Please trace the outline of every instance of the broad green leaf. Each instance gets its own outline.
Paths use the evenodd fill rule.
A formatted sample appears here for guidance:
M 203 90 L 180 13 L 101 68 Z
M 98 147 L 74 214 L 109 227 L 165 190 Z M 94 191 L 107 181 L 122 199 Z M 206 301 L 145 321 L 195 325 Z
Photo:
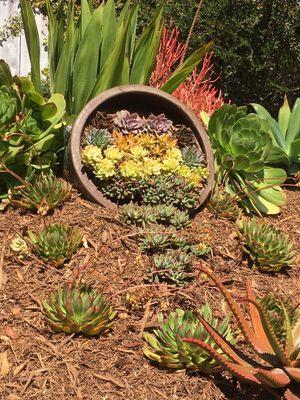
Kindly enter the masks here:
M 39 94 L 33 91 L 28 91 L 27 93 L 26 91 L 26 96 L 25 101 L 27 106 L 29 103 L 29 107 L 40 106 L 38 107 L 45 105 L 46 103 L 45 99 Z
M 32 146 L 28 149 L 31 149 L 35 151 L 36 152 L 44 152 L 48 150 L 51 146 L 54 139 L 55 139 L 55 135 L 54 134 L 50 134 L 48 135 L 39 141 L 34 144 L 34 146 Z
M 287 154 L 288 153 L 285 153 L 281 147 L 273 146 L 272 147 L 268 156 L 267 162 L 271 164 L 283 164 L 288 165 L 289 163 L 289 158 Z
M 19 77 L 19 80 L 21 84 L 21 89 L 23 93 L 32 92 L 36 91 L 35 90 L 34 86 L 31 80 L 25 77 Z
M 80 22 L 81 38 L 83 38 L 85 31 L 90 21 L 91 17 L 91 10 L 89 5 L 88 0 L 81 0 L 81 11 Z
M 115 4 L 114 0 L 108 0 L 104 7 L 103 14 L 103 19 L 102 40 L 100 60 L 100 68 L 99 70 L 100 72 L 107 61 L 115 45 L 117 32 L 117 24 L 116 15 Z
M 259 116 L 262 118 L 267 120 L 270 130 L 269 132 L 272 138 L 273 142 L 273 144 L 278 146 L 282 148 L 285 152 L 287 152 L 287 148 L 284 136 L 280 129 L 280 128 L 276 120 L 272 118 L 268 111 L 262 106 L 258 104 L 254 103 L 251 103 L 251 105 Z
M 115 46 L 108 60 L 101 71 L 99 75 L 92 91 L 89 97 L 89 100 L 107 89 L 120 85 L 125 85 L 129 83 L 129 64 L 128 55 L 126 51 L 127 35 L 129 27 L 129 19 L 122 27 L 119 31 L 117 37 Z
M 286 136 L 287 145 L 289 146 L 293 141 L 298 139 L 299 137 L 300 139 L 300 98 L 297 98 L 294 104 L 292 111 L 288 128 Z
M 67 21 L 66 39 L 64 43 L 59 61 L 56 72 L 54 78 L 55 83 L 54 87 L 54 91 L 62 94 L 66 97 L 68 92 L 68 88 L 70 83 L 70 79 L 72 64 L 73 55 L 74 47 L 74 33 L 75 35 L 74 26 L 74 6 L 73 2 L 69 2 Z
M 74 75 L 72 91 L 73 95 L 72 114 L 78 114 L 87 102 L 90 93 L 94 85 L 98 75 L 98 62 L 102 35 L 103 13 L 103 6 L 101 6 L 96 10 L 95 10 L 91 18 L 90 22 L 80 43 L 74 65 L 74 70 L 73 75 Z
M 52 126 L 53 127 L 58 123 L 60 122 L 66 111 L 66 101 L 63 95 L 56 93 L 57 94 L 53 94 L 48 101 L 51 103 L 54 103 L 56 106 L 57 111 L 55 115 L 51 118 L 48 119 L 51 124 L 50 126 L 52 130 Z
M 282 106 L 279 111 L 278 116 L 278 124 L 281 132 L 285 139 L 287 131 L 291 114 L 291 112 L 287 97 L 285 95 L 284 100 L 284 102 Z
M 176 90 L 179 85 L 185 81 L 195 68 L 200 62 L 205 54 L 210 51 L 212 46 L 212 42 L 210 42 L 203 46 L 195 52 L 179 67 L 175 71 L 167 82 L 162 86 L 161 90 L 171 94 Z
M 57 108 L 55 104 L 50 102 L 41 107 L 40 110 L 41 117 L 43 121 L 46 121 L 54 117 L 57 113 Z
M 34 15 L 30 4 L 28 0 L 20 0 L 21 13 L 28 51 L 31 64 L 31 78 L 37 92 L 41 94 L 41 86 L 40 63 L 40 47 L 39 36 L 37 27 Z
M 162 30 L 162 19 L 163 7 L 161 7 L 150 22 L 149 24 L 143 32 L 137 43 L 133 56 L 133 64 L 131 70 L 130 79 L 130 83 L 135 84 L 147 84 L 154 67 L 156 56 L 160 41 Z
M 9 66 L 4 60 L 0 60 L 0 86 L 4 86 L 2 85 L 8 86 L 8 87 L 12 85 L 13 81 L 13 79 Z
M 292 142 L 290 147 L 289 156 L 290 156 L 292 160 L 296 160 L 300 158 L 300 138 Z

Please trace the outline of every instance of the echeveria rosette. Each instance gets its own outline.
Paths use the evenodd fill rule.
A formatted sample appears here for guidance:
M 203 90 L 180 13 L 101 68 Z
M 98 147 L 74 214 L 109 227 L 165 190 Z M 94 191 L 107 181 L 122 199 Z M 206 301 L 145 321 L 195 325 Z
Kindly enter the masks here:
M 115 117 L 113 121 L 114 125 L 119 128 L 122 133 L 126 134 L 130 133 L 134 133 L 136 134 L 141 132 L 144 131 L 145 127 L 145 120 L 142 118 L 136 113 L 131 114 L 128 110 L 122 110 L 117 112 Z
M 172 121 L 167 119 L 167 118 L 164 113 L 157 116 L 156 116 L 152 114 L 148 117 L 147 122 L 147 126 L 148 130 L 152 133 L 159 134 L 163 134 L 168 132 L 174 129 Z
M 151 360 L 163 367 L 177 370 L 184 369 L 199 371 L 206 374 L 209 374 L 218 367 L 218 363 L 207 353 L 201 349 L 201 351 L 193 344 L 187 343 L 182 340 L 188 338 L 200 339 L 205 342 L 210 344 L 218 353 L 223 354 L 222 350 L 219 348 L 207 332 L 201 322 L 193 312 L 178 309 L 174 312 L 171 312 L 165 322 L 161 313 L 158 317 L 159 327 L 151 333 L 147 332 L 144 333 L 144 338 L 147 343 L 143 349 L 144 355 Z M 230 344 L 236 344 L 235 336 L 231 330 L 228 318 L 225 318 L 222 323 L 216 318 L 213 317 L 211 309 L 207 303 L 200 310 L 201 316 L 213 326 Z
M 80 333 L 89 336 L 94 336 L 100 334 L 104 334 L 109 330 L 116 315 L 111 305 L 101 294 L 98 290 L 88 285 L 66 285 L 62 288 L 58 289 L 56 293 L 52 293 L 49 303 L 43 301 L 43 313 L 47 324 L 54 332 L 58 333 L 62 332 L 67 334 Z
M 286 178 L 286 172 L 279 168 L 273 168 L 269 166 L 270 162 L 274 154 L 274 147 L 270 136 L 265 128 L 265 122 L 255 114 L 246 114 L 246 107 L 240 107 L 225 104 L 218 110 L 214 112 L 210 120 L 208 129 L 215 155 L 218 175 L 224 184 L 226 191 L 232 195 L 240 198 L 240 203 L 248 212 L 252 211 L 258 214 L 279 214 L 281 206 L 285 203 L 285 196 L 279 185 L 283 184 Z

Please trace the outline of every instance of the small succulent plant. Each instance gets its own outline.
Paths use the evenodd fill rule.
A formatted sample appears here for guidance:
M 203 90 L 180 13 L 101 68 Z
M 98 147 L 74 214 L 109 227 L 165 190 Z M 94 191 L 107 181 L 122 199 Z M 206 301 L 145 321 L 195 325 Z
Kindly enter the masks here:
M 278 272 L 283 268 L 291 265 L 294 260 L 294 256 L 293 247 L 289 240 L 290 239 L 279 230 L 273 226 L 254 218 L 251 220 L 244 219 L 239 222 L 239 235 L 244 252 L 249 256 L 253 263 L 254 268 L 264 272 Z
M 220 218 L 227 219 L 232 221 L 236 221 L 240 217 L 242 212 L 241 210 L 230 194 L 222 190 L 217 189 L 212 195 L 208 204 L 208 209 L 218 217 Z
M 155 206 L 155 211 L 157 216 L 157 220 L 161 223 L 163 224 L 169 222 L 172 216 L 176 210 L 177 209 L 173 206 L 171 205 L 159 204 Z
M 145 120 L 142 118 L 136 113 L 131 114 L 129 111 L 125 110 L 120 110 L 122 111 L 117 112 L 115 117 L 113 121 L 115 126 L 118 127 L 123 134 L 133 133 L 138 134 L 136 133 L 141 133 L 145 128 Z
M 10 246 L 11 250 L 16 253 L 17 253 L 19 258 L 22 258 L 30 254 L 30 251 L 27 244 L 25 239 L 19 235 L 16 235 L 12 240 Z
M 64 225 L 65 224 L 55 223 L 47 226 L 36 235 L 30 231 L 28 233 L 28 243 L 33 253 L 49 261 L 53 264 L 58 267 L 68 261 L 81 245 L 83 240 L 83 234 L 77 227 Z
M 165 114 L 161 114 L 157 116 L 156 116 L 152 114 L 148 117 L 147 121 L 147 126 L 148 130 L 152 133 L 159 134 L 163 134 L 174 129 L 172 122 L 166 118 Z
M 178 249 L 179 250 L 170 249 L 166 253 L 160 254 L 156 254 L 153 256 L 153 260 L 155 268 L 151 268 L 149 275 L 149 280 L 152 282 L 169 282 L 176 285 L 181 285 L 193 277 L 193 273 L 191 271 L 191 256 L 185 252 Z
M 141 251 L 146 252 L 158 252 L 168 247 L 172 242 L 172 241 L 176 240 L 176 232 L 170 228 L 166 228 L 165 226 L 157 224 L 153 224 L 148 226 L 145 230 L 140 232 L 140 245 Z
M 46 322 L 53 331 L 58 333 L 63 332 L 67 334 L 80 333 L 90 336 L 106 333 L 111 326 L 116 314 L 109 302 L 95 289 L 87 285 L 77 285 L 73 284 L 57 290 L 57 292 L 52 294 L 49 303 L 43 301 L 43 312 Z
M 158 317 L 159 327 L 151 333 L 145 332 L 143 337 L 147 343 L 143 349 L 144 355 L 151 360 L 166 368 L 177 369 L 185 369 L 199 371 L 206 374 L 209 374 L 218 367 L 218 363 L 205 351 L 192 344 L 183 341 L 184 338 L 200 339 L 204 342 L 208 344 L 220 354 L 224 353 L 212 339 L 194 312 L 178 309 L 174 312 L 171 312 L 165 323 L 161 313 Z M 211 309 L 207 303 L 201 309 L 199 313 L 204 319 L 210 323 L 219 334 L 232 344 L 236 343 L 235 336 L 231 330 L 228 318 L 225 318 L 222 323 L 216 318 L 213 317 Z
M 100 149 L 104 150 L 109 146 L 113 144 L 113 141 L 111 136 L 108 130 L 106 129 L 98 129 L 94 128 L 88 133 L 84 139 L 84 145 L 86 146 L 90 146 L 90 145 L 99 147 Z
M 199 167 L 202 163 L 203 165 L 204 159 L 203 154 L 201 154 L 199 149 L 197 149 L 194 145 L 193 147 L 189 146 L 186 146 L 181 149 L 183 163 L 192 168 L 195 167 Z
M 149 224 L 155 223 L 157 218 L 156 217 L 155 211 L 153 207 L 151 206 L 141 206 L 132 202 L 123 206 L 121 209 L 121 216 L 125 223 L 130 224 L 134 224 L 139 226 L 143 226 Z
M 72 187 L 71 185 L 62 179 L 48 174 L 46 175 L 43 174 L 36 177 L 33 183 L 27 183 L 23 186 L 12 189 L 9 196 L 11 201 L 15 206 L 32 210 L 37 210 L 37 213 L 44 216 L 51 210 L 52 210 L 64 203 L 71 197 Z
M 257 297 L 257 299 L 264 309 L 266 311 L 275 334 L 281 342 L 285 342 L 287 329 L 286 328 L 286 321 L 285 314 L 286 312 L 292 327 L 300 316 L 298 309 L 294 307 L 287 297 L 283 299 L 277 297 L 274 293 L 271 292 L 266 295 L 262 297 Z
M 189 213 L 177 210 L 176 210 L 170 220 L 171 225 L 177 228 L 178 229 L 184 228 L 188 226 L 190 222 Z

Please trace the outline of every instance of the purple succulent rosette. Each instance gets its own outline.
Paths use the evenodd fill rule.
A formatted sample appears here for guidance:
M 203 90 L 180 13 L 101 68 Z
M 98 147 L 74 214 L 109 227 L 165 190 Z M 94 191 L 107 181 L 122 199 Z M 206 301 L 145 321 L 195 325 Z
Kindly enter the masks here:
M 147 126 L 149 131 L 158 134 L 163 134 L 173 129 L 173 126 L 172 121 L 167 119 L 164 113 L 157 116 L 151 114 L 147 120 Z
M 114 125 L 118 127 L 121 131 L 121 132 L 126 134 L 131 133 L 139 133 L 143 131 L 145 129 L 146 125 L 145 120 L 139 117 L 140 116 L 136 113 L 131 114 L 129 111 L 125 110 L 120 110 L 122 111 L 117 112 L 115 117 L 113 121 Z

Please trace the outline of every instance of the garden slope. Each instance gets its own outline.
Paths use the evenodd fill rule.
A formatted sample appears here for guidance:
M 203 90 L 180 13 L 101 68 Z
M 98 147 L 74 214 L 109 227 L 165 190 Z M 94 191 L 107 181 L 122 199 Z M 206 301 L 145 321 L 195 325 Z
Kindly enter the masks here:
M 195 308 L 208 300 L 219 316 L 227 309 L 216 287 L 202 276 L 188 287 L 179 289 L 165 285 L 155 286 L 143 286 L 150 259 L 140 253 L 129 228 L 105 210 L 74 195 L 74 199 L 46 219 L 52 222 L 57 221 L 79 225 L 84 231 L 89 247 L 81 250 L 70 263 L 60 270 L 53 268 L 34 258 L 18 262 L 9 247 L 10 240 L 17 233 L 25 233 L 26 229 L 37 230 L 42 225 L 40 216 L 11 209 L 0 215 L 0 237 L 4 259 L 0 261 L 0 279 L 2 286 L 0 293 L 0 376 L 0 398 L 5 400 L 32 399 L 58 400 L 69 399 L 107 400 L 122 399 L 130 400 L 175 399 L 187 400 L 248 399 L 270 399 L 268 394 L 246 385 L 241 386 L 226 374 L 217 374 L 212 377 L 161 370 L 152 365 L 143 357 L 141 333 L 144 328 L 153 325 L 158 312 L 173 309 L 177 306 Z M 50 293 L 67 281 L 71 281 L 77 276 L 82 276 L 82 280 L 96 284 L 112 301 L 119 314 L 112 331 L 107 337 L 94 338 L 74 337 L 50 333 L 43 321 L 40 311 L 40 302 L 48 298 Z M 205 260 L 221 277 L 234 296 L 243 296 L 245 277 L 250 277 L 256 294 L 265 294 L 271 291 L 287 295 L 296 305 L 300 293 L 299 270 L 299 256 L 294 267 L 287 273 L 272 275 L 261 274 L 250 269 L 242 256 L 235 234 L 234 223 L 215 218 L 206 210 L 197 216 L 188 232 L 194 235 L 203 224 L 211 229 L 213 253 Z M 300 211 L 299 192 L 287 192 L 288 202 L 281 215 L 276 218 L 266 218 L 290 235 L 298 252 L 300 248 Z M 129 310 L 126 301 L 126 293 L 135 293 L 140 298 L 140 308 L 135 311 Z

